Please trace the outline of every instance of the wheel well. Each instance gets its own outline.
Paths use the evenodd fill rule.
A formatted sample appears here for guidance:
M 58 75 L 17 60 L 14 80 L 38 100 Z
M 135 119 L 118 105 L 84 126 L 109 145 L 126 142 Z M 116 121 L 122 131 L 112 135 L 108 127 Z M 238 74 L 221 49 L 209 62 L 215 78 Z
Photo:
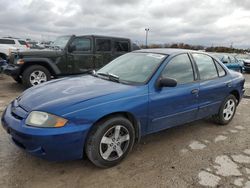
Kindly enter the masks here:
M 25 63 L 22 67 L 20 73 L 21 76 L 22 74 L 26 68 L 27 68 L 34 65 L 39 65 L 45 67 L 50 72 L 52 76 L 56 76 L 55 72 L 54 71 L 47 63 L 43 62 L 27 62 L 29 63 Z
M 237 100 L 237 105 L 239 103 L 240 97 L 239 92 L 236 90 L 234 90 L 229 93 L 233 95 L 234 95 Z
M 116 113 L 112 113 L 104 116 L 97 120 L 94 124 L 91 129 L 93 129 L 99 122 L 104 121 L 109 118 L 111 118 L 115 116 L 122 116 L 129 120 L 132 124 L 135 130 L 135 134 L 136 136 L 135 141 L 138 142 L 139 142 L 141 134 L 140 133 L 141 129 L 140 131 L 140 124 L 136 119 L 133 114 L 132 114 L 128 112 L 114 112 Z
M 7 55 L 3 53 L 0 53 L 0 58 L 5 59 L 3 60 L 7 60 Z

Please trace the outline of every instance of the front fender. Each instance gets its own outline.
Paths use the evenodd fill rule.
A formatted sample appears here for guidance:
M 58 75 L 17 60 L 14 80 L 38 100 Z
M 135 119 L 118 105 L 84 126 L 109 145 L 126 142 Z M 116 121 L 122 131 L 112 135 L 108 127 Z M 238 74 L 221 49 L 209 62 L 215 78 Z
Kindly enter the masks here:
M 51 59 L 47 58 L 23 58 L 23 59 L 25 63 L 23 67 L 22 65 L 22 69 L 24 69 L 24 67 L 28 66 L 35 63 L 35 64 L 44 65 L 45 67 L 49 67 L 56 75 L 60 74 L 61 72 L 57 66 L 57 64 L 56 66 L 58 60 L 55 62 L 54 63 Z
M 140 125 L 140 135 L 144 135 L 147 131 L 148 121 L 148 94 L 146 93 L 144 94 L 134 96 L 126 97 L 119 99 L 102 102 L 100 102 L 105 100 L 103 99 L 95 99 L 90 101 L 86 101 L 85 107 L 82 108 L 63 115 L 64 118 L 71 119 L 76 124 L 90 124 L 92 125 L 99 120 L 104 117 L 111 114 L 118 113 L 128 113 L 132 115 Z M 95 103 L 94 105 L 92 104 Z

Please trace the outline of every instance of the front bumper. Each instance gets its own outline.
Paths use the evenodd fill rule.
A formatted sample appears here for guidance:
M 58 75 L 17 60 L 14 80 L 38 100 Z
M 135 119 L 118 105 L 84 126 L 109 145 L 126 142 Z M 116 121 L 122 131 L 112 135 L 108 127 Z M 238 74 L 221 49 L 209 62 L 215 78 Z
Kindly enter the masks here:
M 19 66 L 9 64 L 8 66 L 4 68 L 3 72 L 7 75 L 14 77 L 18 77 L 19 76 L 21 71 L 21 67 Z
M 26 118 L 21 118 L 27 116 L 22 108 L 15 108 L 15 115 L 12 110 L 13 106 L 13 103 L 8 106 L 3 114 L 2 119 L 2 125 L 5 130 L 10 134 L 11 138 L 15 144 L 26 151 L 31 154 L 47 160 L 53 161 L 57 161 L 72 160 L 79 159 L 83 157 L 85 139 L 87 136 L 90 125 L 67 125 L 61 128 L 43 128 L 31 127 L 24 124 Z

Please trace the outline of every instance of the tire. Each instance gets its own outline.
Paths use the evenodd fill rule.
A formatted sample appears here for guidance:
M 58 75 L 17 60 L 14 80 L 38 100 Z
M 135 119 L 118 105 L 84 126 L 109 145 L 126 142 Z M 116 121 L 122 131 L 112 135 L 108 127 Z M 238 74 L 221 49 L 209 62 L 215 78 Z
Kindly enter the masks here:
M 115 117 L 109 118 L 96 124 L 88 136 L 87 141 L 85 147 L 85 151 L 89 160 L 97 166 L 101 168 L 105 168 L 112 167 L 120 163 L 129 153 L 133 147 L 135 139 L 135 131 L 133 126 L 131 122 L 127 119 L 121 116 L 117 116 Z M 115 132 L 119 132 L 119 134 L 115 134 Z M 111 151 L 113 152 L 108 152 Z
M 237 105 L 237 101 L 234 95 L 229 95 L 223 102 L 220 107 L 219 112 L 218 114 L 212 116 L 212 120 L 216 123 L 220 125 L 227 125 L 233 118 L 236 111 Z M 229 105 L 231 102 L 233 106 L 231 107 L 231 111 Z M 231 114 L 230 117 L 228 112 L 232 113 Z
M 21 78 L 17 76 L 18 77 L 13 77 L 13 78 L 17 83 L 21 84 L 22 83 L 22 79 Z
M 30 87 L 41 84 L 42 83 L 51 80 L 51 74 L 48 69 L 42 66 L 38 65 L 32 65 L 34 66 L 29 66 L 29 67 L 25 69 L 22 75 L 22 81 L 25 87 Z M 40 77 L 37 78 L 36 78 L 33 76 L 38 76 Z

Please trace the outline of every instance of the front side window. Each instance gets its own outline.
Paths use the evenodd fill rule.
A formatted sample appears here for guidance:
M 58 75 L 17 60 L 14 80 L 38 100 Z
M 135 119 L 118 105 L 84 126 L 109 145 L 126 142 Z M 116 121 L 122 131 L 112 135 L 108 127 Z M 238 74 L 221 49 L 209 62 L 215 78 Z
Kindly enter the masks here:
M 111 51 L 111 40 L 109 39 L 96 39 L 96 50 L 100 52 L 104 52 Z
M 111 62 L 102 68 L 97 72 L 97 75 L 105 74 L 109 74 L 114 75 L 121 81 L 133 83 L 144 84 L 152 75 L 166 57 L 166 55 L 157 54 L 151 53 L 128 53 L 126 54 L 121 56 L 115 59 Z
M 180 55 L 179 55 L 170 60 L 170 61 L 166 66 L 162 73 L 162 76 L 171 78 L 176 79 L 178 84 L 188 83 L 194 81 L 194 74 L 191 62 L 187 54 L 182 54 Z
M 209 56 L 204 54 L 198 54 L 193 53 L 192 55 L 198 67 L 199 72 L 201 81 L 202 80 L 206 80 L 211 79 L 218 77 L 217 70 L 214 63 L 213 59 Z
M 91 43 L 90 39 L 84 38 L 79 38 L 81 37 L 77 38 L 76 38 L 72 41 L 71 46 L 73 46 L 74 50 L 73 51 L 83 52 L 86 51 L 90 51 L 91 49 Z

